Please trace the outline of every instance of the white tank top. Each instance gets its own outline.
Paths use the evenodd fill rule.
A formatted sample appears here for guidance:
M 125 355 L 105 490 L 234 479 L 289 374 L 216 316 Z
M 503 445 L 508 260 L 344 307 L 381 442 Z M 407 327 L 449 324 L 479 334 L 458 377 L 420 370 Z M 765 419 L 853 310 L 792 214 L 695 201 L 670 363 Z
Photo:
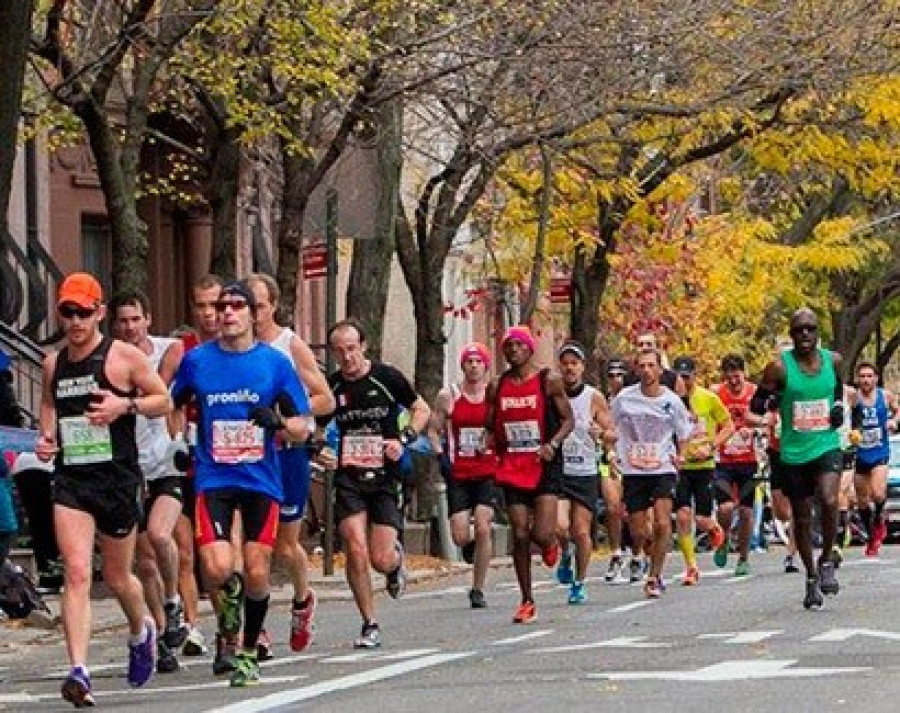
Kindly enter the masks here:
M 597 446 L 589 432 L 592 421 L 592 403 L 597 390 L 585 384 L 579 396 L 569 398 L 574 415 L 575 426 L 573 430 L 563 443 L 563 471 L 565 475 L 583 477 L 598 477 L 598 467 Z
M 138 414 L 135 433 L 139 456 L 139 464 L 146 480 L 153 480 L 168 476 L 177 476 L 182 475 L 166 457 L 171 441 L 166 424 L 166 417 L 147 418 Z M 149 336 L 148 338 L 152 346 L 152 352 L 148 357 L 153 367 L 157 371 L 164 355 L 171 345 L 178 340 L 168 338 Z
M 295 333 L 289 328 L 283 328 L 277 337 L 267 344 L 283 354 L 294 363 L 291 347 L 291 343 Z

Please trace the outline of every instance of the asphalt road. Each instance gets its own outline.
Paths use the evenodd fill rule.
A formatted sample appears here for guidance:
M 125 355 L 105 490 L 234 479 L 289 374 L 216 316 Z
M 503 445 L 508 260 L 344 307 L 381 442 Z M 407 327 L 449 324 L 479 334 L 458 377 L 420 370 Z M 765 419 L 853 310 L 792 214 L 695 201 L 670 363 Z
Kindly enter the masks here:
M 262 684 L 238 691 L 212 676 L 209 658 L 187 660 L 181 672 L 157 677 L 144 689 L 129 690 L 125 683 L 123 633 L 110 631 L 95 638 L 92 651 L 94 687 L 98 706 L 107 711 L 255 711 L 315 709 L 319 711 L 400 711 L 702 710 L 720 706 L 730 711 L 900 711 L 900 630 L 900 547 L 887 547 L 878 559 L 865 560 L 854 548 L 838 574 L 843 591 L 819 612 L 802 609 L 803 575 L 782 573 L 780 550 L 753 556 L 751 576 L 735 579 L 729 569 L 715 570 L 709 554 L 701 555 L 702 580 L 696 589 L 679 586 L 680 556 L 670 558 L 668 591 L 658 602 L 644 599 L 640 585 L 609 586 L 599 581 L 603 563 L 593 563 L 589 604 L 576 607 L 566 605 L 566 589 L 551 582 L 549 571 L 535 563 L 539 622 L 529 626 L 513 625 L 510 620 L 518 598 L 510 568 L 493 569 L 487 590 L 489 609 L 469 610 L 465 575 L 414 587 L 401 601 L 378 599 L 384 644 L 376 652 L 355 652 L 350 645 L 360 626 L 353 604 L 345 600 L 321 603 L 317 640 L 307 654 L 292 655 L 280 641 L 273 661 L 264 663 Z M 44 643 L 0 659 L 0 710 L 34 711 L 70 709 L 57 694 L 64 661 L 61 643 Z M 270 629 L 284 640 L 288 611 L 280 604 L 270 618 Z

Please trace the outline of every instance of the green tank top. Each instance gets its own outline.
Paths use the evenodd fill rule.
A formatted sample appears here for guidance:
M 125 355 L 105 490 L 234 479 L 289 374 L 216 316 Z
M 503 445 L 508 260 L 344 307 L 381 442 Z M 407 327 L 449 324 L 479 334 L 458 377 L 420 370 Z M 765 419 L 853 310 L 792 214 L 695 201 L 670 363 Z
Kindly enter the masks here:
M 840 448 L 839 433 L 830 424 L 830 411 L 833 405 L 837 380 L 831 352 L 819 348 L 821 366 L 817 374 L 811 375 L 802 371 L 792 351 L 782 352 L 782 358 L 785 368 L 785 385 L 780 408 L 782 428 L 781 441 L 781 460 L 788 464 L 800 464 L 812 461 L 826 453 Z

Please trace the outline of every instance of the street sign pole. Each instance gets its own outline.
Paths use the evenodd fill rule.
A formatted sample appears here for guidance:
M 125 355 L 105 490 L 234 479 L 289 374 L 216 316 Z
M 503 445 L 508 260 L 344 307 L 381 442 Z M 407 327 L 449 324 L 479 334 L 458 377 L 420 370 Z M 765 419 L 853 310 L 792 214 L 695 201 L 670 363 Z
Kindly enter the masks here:
M 338 218 L 338 191 L 332 188 L 326 192 L 326 229 L 325 233 L 327 251 L 326 296 L 326 324 L 329 329 L 337 322 L 337 240 Z M 323 575 L 332 576 L 334 572 L 334 470 L 328 469 L 325 473 L 325 495 L 324 499 L 325 539 L 323 546 Z M 325 348 L 326 358 L 326 370 L 329 375 L 335 366 L 331 352 L 326 342 Z

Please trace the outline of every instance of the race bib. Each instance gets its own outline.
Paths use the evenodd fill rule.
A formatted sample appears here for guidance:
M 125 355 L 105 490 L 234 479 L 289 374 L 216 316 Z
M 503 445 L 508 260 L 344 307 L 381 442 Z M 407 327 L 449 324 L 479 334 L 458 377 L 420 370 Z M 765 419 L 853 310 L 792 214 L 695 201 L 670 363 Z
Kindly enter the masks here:
M 261 461 L 264 457 L 265 451 L 265 430 L 249 421 L 240 420 L 232 421 L 218 420 L 212 422 L 212 457 L 214 462 L 225 464 L 250 463 Z
M 743 431 L 739 430 L 732 435 L 725 444 L 723 448 L 723 453 L 728 456 L 732 456 L 747 455 L 755 450 L 751 431 Z
M 380 435 L 364 434 L 348 434 L 343 437 L 341 448 L 341 466 L 371 469 L 381 469 L 384 465 L 384 441 Z
M 485 431 L 484 428 L 466 427 L 459 429 L 458 444 L 458 451 L 460 455 L 470 457 L 474 456 L 479 449 L 483 448 Z
M 504 424 L 507 444 L 509 453 L 516 453 L 539 452 L 541 444 L 539 423 L 535 420 L 530 421 L 514 422 L 508 422 Z
M 63 464 L 68 465 L 81 465 L 101 463 L 111 461 L 113 457 L 111 433 L 108 425 L 92 425 L 85 416 L 62 417 L 59 421 L 60 434 L 62 443 Z
M 628 462 L 630 466 L 639 470 L 654 470 L 659 469 L 662 465 L 661 452 L 661 448 L 659 444 L 651 443 L 634 443 L 629 447 L 628 454 Z
M 585 455 L 586 453 L 586 444 L 582 440 L 575 436 L 569 436 L 563 443 L 562 447 L 564 462 L 568 465 L 583 465 L 586 461 Z
M 796 431 L 803 432 L 818 432 L 830 429 L 829 404 L 828 399 L 820 399 L 811 401 L 796 401 L 793 405 L 793 426 Z
M 861 434 L 861 446 L 865 448 L 872 448 L 880 446 L 882 442 L 882 428 L 873 428 L 871 429 L 864 429 Z

